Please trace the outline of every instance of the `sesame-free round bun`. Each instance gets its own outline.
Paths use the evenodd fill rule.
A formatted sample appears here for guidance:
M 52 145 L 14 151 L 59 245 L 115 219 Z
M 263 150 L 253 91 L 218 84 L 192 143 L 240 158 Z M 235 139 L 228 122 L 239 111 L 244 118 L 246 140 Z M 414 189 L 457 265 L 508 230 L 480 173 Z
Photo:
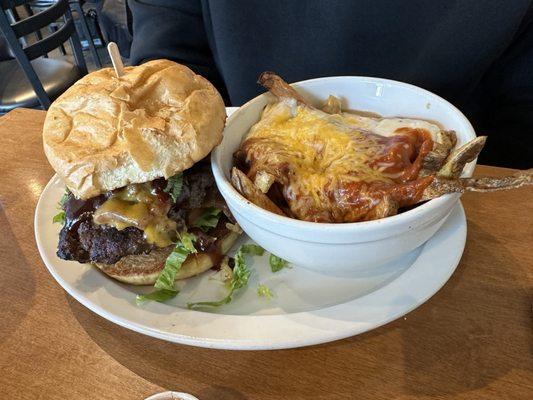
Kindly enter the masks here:
M 220 143 L 226 116 L 223 100 L 212 84 L 186 67 L 168 60 L 154 60 L 137 67 L 125 67 L 125 73 L 121 78 L 117 78 L 113 69 L 105 68 L 87 75 L 74 84 L 53 103 L 48 111 L 43 130 L 44 149 L 49 162 L 76 198 L 86 199 L 129 184 L 148 182 L 160 177 L 167 178 L 190 167 L 196 162 L 207 156 L 214 147 Z
M 122 282 L 135 285 L 153 285 L 160 273 L 164 269 L 166 259 L 173 250 L 173 246 L 154 250 L 147 254 L 135 255 L 129 255 L 124 257 L 114 264 L 110 264 L 94 263 L 97 267 L 110 277 Z M 189 255 L 177 273 L 175 279 L 178 280 L 185 279 L 200 274 L 208 270 L 214 266 L 213 260 L 207 253 L 198 253 Z M 225 254 L 229 251 L 241 234 L 232 232 L 228 232 L 228 234 L 220 239 L 220 253 Z

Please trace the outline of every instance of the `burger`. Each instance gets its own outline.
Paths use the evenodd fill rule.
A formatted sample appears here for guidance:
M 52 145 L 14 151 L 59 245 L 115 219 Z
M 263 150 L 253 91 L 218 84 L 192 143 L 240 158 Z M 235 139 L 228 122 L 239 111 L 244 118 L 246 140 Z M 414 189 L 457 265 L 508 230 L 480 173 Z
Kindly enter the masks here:
M 167 60 L 154 60 L 139 66 L 125 68 L 125 74 L 118 78 L 112 69 L 107 68 L 88 74 L 72 86 L 53 103 L 48 111 L 43 130 L 44 151 L 51 165 L 66 185 L 66 192 L 60 202 L 61 212 L 58 219 L 63 223 L 59 236 L 57 255 L 61 259 L 93 264 L 110 277 L 134 285 L 154 285 L 161 289 L 171 290 L 175 279 L 184 279 L 201 273 L 220 264 L 225 254 L 232 246 L 241 232 L 217 190 L 206 158 L 214 147 L 220 143 L 226 116 L 223 100 L 211 83 L 184 66 Z

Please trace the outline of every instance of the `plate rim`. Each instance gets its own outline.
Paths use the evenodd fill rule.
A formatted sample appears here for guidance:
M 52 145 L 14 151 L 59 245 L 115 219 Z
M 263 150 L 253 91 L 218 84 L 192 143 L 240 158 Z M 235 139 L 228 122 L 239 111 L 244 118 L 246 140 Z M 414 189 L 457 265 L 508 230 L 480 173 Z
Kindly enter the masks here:
M 400 307 L 387 312 L 385 317 L 373 322 L 344 320 L 349 324 L 341 330 L 320 332 L 310 337 L 277 339 L 239 338 L 218 338 L 171 332 L 144 325 L 110 311 L 103 306 L 83 295 L 70 283 L 66 281 L 56 269 L 52 260 L 48 258 L 40 230 L 46 228 L 46 224 L 41 224 L 43 204 L 56 182 L 62 184 L 57 174 L 51 178 L 40 195 L 34 214 L 34 228 L 35 238 L 39 252 L 44 264 L 52 276 L 67 293 L 88 309 L 111 322 L 138 333 L 171 342 L 207 348 L 230 350 L 269 350 L 295 348 L 326 343 L 357 335 L 378 328 L 403 316 L 425 303 L 443 287 L 457 268 L 465 247 L 467 230 L 465 213 L 460 201 L 456 204 L 447 218 L 456 218 L 455 224 L 459 229 L 454 238 L 458 243 L 452 261 L 448 256 L 442 277 L 429 288 L 425 289 L 419 298 L 413 298 L 408 306 Z M 446 221 L 437 233 L 424 244 L 419 255 L 407 269 L 390 282 L 376 290 L 347 302 L 315 310 L 284 314 L 268 315 L 250 315 L 216 314 L 192 310 L 187 310 L 164 304 L 159 304 L 173 310 L 172 314 L 186 315 L 199 322 L 205 322 L 215 318 L 235 323 L 256 321 L 262 324 L 285 322 L 294 323 L 294 319 L 300 319 L 307 323 L 330 317 L 337 312 L 342 312 L 342 308 L 352 307 L 385 293 L 409 278 L 413 272 L 413 268 L 423 254 L 428 243 L 438 240 L 439 234 L 448 221 Z M 143 307 L 139 310 L 146 310 L 150 307 Z

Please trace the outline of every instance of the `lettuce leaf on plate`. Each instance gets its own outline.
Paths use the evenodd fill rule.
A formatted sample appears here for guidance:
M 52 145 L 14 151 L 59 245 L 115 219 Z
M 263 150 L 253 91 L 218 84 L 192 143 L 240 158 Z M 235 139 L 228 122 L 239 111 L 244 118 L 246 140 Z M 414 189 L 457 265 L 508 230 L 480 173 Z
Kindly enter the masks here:
M 273 273 L 277 272 L 286 267 L 288 267 L 288 262 L 285 260 L 273 254 L 270 254 L 269 261 L 271 269 Z
M 235 256 L 235 265 L 233 271 L 233 276 L 230 285 L 229 293 L 223 298 L 217 301 L 209 301 L 189 303 L 186 305 L 190 309 L 209 307 L 217 307 L 231 302 L 233 294 L 239 289 L 247 285 L 251 272 L 246 263 L 245 256 L 246 254 L 253 255 L 264 255 L 264 250 L 260 246 L 252 244 L 245 244 L 240 247 Z
M 263 284 L 260 284 L 257 288 L 257 293 L 259 297 L 264 297 L 268 299 L 270 299 L 273 297 L 273 293 L 269 287 Z

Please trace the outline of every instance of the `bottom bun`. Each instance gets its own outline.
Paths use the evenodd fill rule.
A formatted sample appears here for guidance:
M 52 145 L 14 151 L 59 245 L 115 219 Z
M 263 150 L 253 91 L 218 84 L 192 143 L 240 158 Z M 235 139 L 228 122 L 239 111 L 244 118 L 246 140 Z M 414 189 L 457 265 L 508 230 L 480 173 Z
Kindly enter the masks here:
M 160 273 L 163 269 L 168 255 L 172 252 L 173 246 L 154 250 L 147 254 L 125 256 L 115 264 L 94 263 L 98 268 L 111 277 L 122 282 L 134 285 L 153 285 Z M 185 279 L 197 275 L 206 271 L 214 266 L 214 261 L 210 255 L 206 253 L 196 253 L 188 256 L 176 275 L 176 280 Z M 230 231 L 225 237 L 219 239 L 221 253 L 225 254 L 229 251 L 240 235 Z

